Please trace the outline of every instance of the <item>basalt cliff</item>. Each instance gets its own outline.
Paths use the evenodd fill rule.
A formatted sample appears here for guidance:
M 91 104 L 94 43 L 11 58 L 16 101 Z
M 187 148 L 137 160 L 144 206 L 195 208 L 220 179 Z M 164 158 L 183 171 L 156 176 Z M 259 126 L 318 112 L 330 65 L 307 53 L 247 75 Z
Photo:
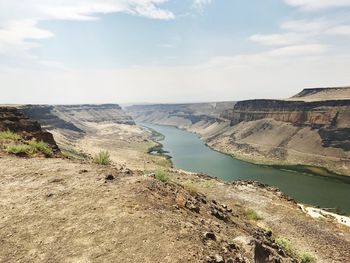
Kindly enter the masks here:
M 32 119 L 20 112 L 17 108 L 13 107 L 8 107 L 0 106 L 0 131 L 5 131 L 9 130 L 15 132 L 20 135 L 26 140 L 30 140 L 34 139 L 38 141 L 42 141 L 48 144 L 53 150 L 56 154 L 60 151 L 51 133 L 48 132 L 42 129 L 41 125 L 36 121 Z
M 321 167 L 341 174 L 350 175 L 350 99 L 346 99 L 350 92 L 350 88 L 320 88 L 316 89 L 306 89 L 292 98 L 284 100 L 250 100 L 231 103 L 230 108 L 199 114 L 190 106 L 180 106 L 186 109 L 186 122 L 182 121 L 184 113 L 179 117 L 178 105 L 158 105 L 136 106 L 128 108 L 129 112 L 138 121 L 172 125 L 200 134 L 210 147 L 251 162 L 275 165 L 299 165 Z M 317 168 L 309 168 L 314 172 L 325 173 Z M 159 107 L 163 109 L 159 119 Z

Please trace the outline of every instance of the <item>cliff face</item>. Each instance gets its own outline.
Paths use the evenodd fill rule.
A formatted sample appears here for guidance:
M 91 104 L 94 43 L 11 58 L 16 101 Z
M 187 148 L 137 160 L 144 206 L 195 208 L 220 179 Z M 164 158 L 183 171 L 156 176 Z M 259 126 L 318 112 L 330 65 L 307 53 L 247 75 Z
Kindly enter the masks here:
M 123 110 L 118 104 L 81 104 L 79 105 L 25 105 L 19 107 L 20 112 L 39 122 L 46 129 L 52 133 L 56 141 L 64 152 L 72 153 L 77 156 L 88 154 L 94 154 L 101 149 L 101 144 L 105 135 L 112 130 L 121 134 L 116 138 L 114 143 L 125 140 L 130 135 L 128 131 L 138 129 L 134 125 L 133 119 L 127 114 Z M 96 142 L 92 147 L 92 141 Z M 96 152 L 91 150 L 96 148 Z M 120 138 L 122 133 L 123 139 Z
M 315 101 L 324 100 L 346 99 L 350 99 L 350 87 L 337 87 L 335 88 L 308 88 L 303 90 L 299 93 L 290 98 L 292 100 Z
M 146 105 L 135 105 L 127 108 L 127 110 L 137 122 L 145 122 L 163 125 L 169 125 L 183 128 L 202 135 L 202 136 L 206 137 L 223 129 L 229 125 L 228 121 L 220 116 L 223 111 L 232 108 L 235 102 L 216 102 L 214 103 L 203 103 L 181 104 L 168 104 Z
M 248 122 L 266 119 L 272 119 L 279 122 L 290 123 L 296 127 L 309 127 L 317 131 L 322 141 L 323 147 L 331 147 L 340 148 L 347 151 L 350 151 L 350 100 L 335 100 L 310 102 L 296 101 L 266 100 L 251 100 L 249 101 L 242 101 L 237 103 L 232 110 L 224 111 L 221 116 L 230 120 L 230 125 L 234 126 L 242 122 Z
M 20 108 L 22 112 L 41 123 L 49 129 L 55 129 L 53 128 L 64 129 L 84 133 L 85 124 L 90 122 L 99 123 L 105 122 L 134 125 L 134 122 L 131 117 L 124 112 L 118 104 L 103 104 L 99 105 L 89 104 L 83 104 L 81 105 L 27 105 Z
M 213 104 L 148 105 L 128 107 L 129 112 L 139 121 L 176 126 L 200 134 L 209 146 L 226 153 L 232 154 L 241 159 L 259 163 L 278 164 L 298 164 L 325 167 L 342 174 L 350 174 L 350 99 L 346 99 L 350 92 L 350 88 L 334 88 L 320 89 L 307 89 L 289 99 L 283 100 L 248 100 L 235 103 Z
M 0 130 L 2 131 L 9 130 L 13 131 L 22 135 L 24 139 L 29 140 L 34 138 L 39 141 L 43 141 L 49 144 L 54 151 L 55 152 L 59 152 L 59 149 L 51 133 L 43 131 L 39 123 L 35 120 L 31 119 L 19 111 L 15 108 L 11 107 L 0 107 Z

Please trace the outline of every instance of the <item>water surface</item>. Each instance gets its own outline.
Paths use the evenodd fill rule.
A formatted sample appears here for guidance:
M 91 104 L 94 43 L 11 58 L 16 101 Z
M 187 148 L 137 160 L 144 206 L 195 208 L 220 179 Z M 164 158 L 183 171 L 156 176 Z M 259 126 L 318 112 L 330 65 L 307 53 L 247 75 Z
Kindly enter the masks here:
M 161 142 L 165 151 L 171 156 L 174 167 L 193 172 L 202 172 L 226 181 L 241 180 L 254 180 L 277 187 L 297 201 L 303 203 L 311 204 L 323 208 L 335 208 L 344 213 L 350 214 L 350 178 L 342 176 L 321 176 L 291 171 L 287 171 L 265 166 L 256 165 L 235 159 L 230 156 L 220 153 L 209 148 L 205 144 L 197 135 L 174 127 L 142 123 L 142 125 L 152 129 L 166 136 Z

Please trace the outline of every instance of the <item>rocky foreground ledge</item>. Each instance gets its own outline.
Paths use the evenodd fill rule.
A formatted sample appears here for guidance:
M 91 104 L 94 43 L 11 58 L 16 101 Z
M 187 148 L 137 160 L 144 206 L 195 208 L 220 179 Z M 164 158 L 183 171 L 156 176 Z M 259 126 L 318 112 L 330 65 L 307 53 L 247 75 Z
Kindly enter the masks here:
M 56 158 L 35 158 L 27 159 L 2 155 L 0 159 L 0 237 L 1 241 L 0 262 L 200 262 L 312 262 L 302 261 L 302 257 L 307 252 L 319 262 L 347 262 L 350 257 L 350 229 L 324 220 L 316 220 L 304 214 L 295 203 L 275 190 L 249 182 L 229 184 L 201 175 L 169 170 L 164 178 L 154 178 L 153 173 L 146 175 L 140 171 L 133 171 L 121 166 L 102 166 Z

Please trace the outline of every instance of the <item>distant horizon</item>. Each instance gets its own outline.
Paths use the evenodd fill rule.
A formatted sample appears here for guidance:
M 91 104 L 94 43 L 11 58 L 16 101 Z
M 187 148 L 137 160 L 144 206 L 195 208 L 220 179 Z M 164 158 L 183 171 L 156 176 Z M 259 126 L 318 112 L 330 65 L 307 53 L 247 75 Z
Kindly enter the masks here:
M 192 104 L 209 103 L 232 102 L 251 100 L 267 99 L 276 100 L 281 100 L 288 99 L 304 90 L 313 89 L 335 89 L 350 88 L 350 85 L 341 85 L 343 86 L 325 87 L 309 87 L 303 88 L 297 91 L 293 94 L 288 97 L 282 98 L 277 98 L 273 97 L 265 98 L 262 97 L 258 98 L 251 98 L 220 100 L 206 100 L 200 101 L 202 100 L 194 101 L 158 101 L 160 102 L 154 101 L 145 101 L 123 102 L 114 101 L 98 102 L 84 102 L 62 103 L 58 103 L 40 102 L 34 103 L 30 102 L 16 103 L 4 103 L 0 102 L 0 105 L 7 105 L 11 106 L 22 105 L 57 105 L 55 106 L 64 105 L 81 105 L 90 104 L 94 105 L 111 104 L 117 104 L 123 107 L 134 105 L 145 105 L 168 104 Z

